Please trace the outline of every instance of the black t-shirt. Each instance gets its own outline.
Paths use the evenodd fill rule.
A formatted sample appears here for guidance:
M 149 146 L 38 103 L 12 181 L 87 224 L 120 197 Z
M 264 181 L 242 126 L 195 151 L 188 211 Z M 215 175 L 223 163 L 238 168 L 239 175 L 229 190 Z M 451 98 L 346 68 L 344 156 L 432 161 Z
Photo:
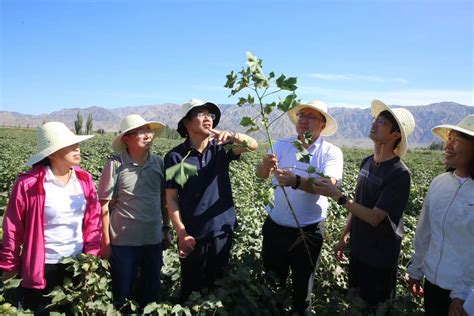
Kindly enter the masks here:
M 388 214 L 379 225 L 375 227 L 355 216 L 352 217 L 352 222 L 350 239 L 351 247 L 351 256 L 355 256 L 359 260 L 364 263 L 379 268 L 392 268 L 397 265 L 401 242 L 401 238 L 396 235 L 390 222 L 390 218 L 396 227 L 400 222 L 404 210 L 407 204 L 410 190 L 410 174 L 408 169 L 398 156 L 382 163 L 376 167 L 372 155 L 362 160 L 357 182 L 355 198 L 355 202 L 359 203 L 368 208 L 372 208 L 376 207 L 384 211 Z
M 176 164 L 180 163 L 189 151 L 191 152 L 184 162 L 197 166 L 198 175 L 189 177 L 183 188 L 173 180 L 166 181 L 165 187 L 168 189 L 177 189 L 178 193 L 178 201 L 181 219 L 186 228 L 187 233 L 196 238 L 205 238 L 214 237 L 233 230 L 236 224 L 236 213 L 233 200 L 229 172 L 229 165 L 231 161 L 238 159 L 241 155 L 235 155 L 232 150 L 226 151 L 222 145 L 217 145 L 215 141 L 211 141 L 205 151 L 202 153 L 191 147 L 188 138 L 186 141 L 174 148 L 164 156 L 164 160 L 166 169 Z

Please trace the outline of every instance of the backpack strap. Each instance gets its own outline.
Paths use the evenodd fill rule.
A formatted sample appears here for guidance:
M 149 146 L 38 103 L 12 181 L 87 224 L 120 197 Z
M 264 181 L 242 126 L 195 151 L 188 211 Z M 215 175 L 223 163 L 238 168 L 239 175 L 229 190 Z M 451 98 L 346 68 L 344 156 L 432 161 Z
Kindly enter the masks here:
M 114 175 L 113 173 L 114 184 L 112 196 L 111 201 L 108 203 L 112 206 L 116 203 L 116 199 L 118 194 L 118 186 L 121 170 L 122 172 L 123 166 L 123 161 L 122 154 L 118 154 L 111 159 L 113 159 L 114 167 Z M 113 207 L 109 207 L 109 210 L 113 209 Z

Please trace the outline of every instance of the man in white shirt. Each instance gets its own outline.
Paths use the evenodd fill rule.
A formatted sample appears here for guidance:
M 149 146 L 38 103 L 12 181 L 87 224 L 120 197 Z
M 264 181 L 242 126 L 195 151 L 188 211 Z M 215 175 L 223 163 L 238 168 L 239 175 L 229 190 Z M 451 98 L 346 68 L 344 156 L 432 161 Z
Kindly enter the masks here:
M 256 175 L 260 178 L 267 178 L 274 174 L 273 183 L 279 185 L 275 191 L 274 207 L 266 206 L 269 215 L 263 226 L 263 234 L 262 257 L 266 271 L 275 273 L 281 284 L 285 286 L 290 267 L 292 271 L 293 301 L 293 310 L 299 314 L 309 314 L 311 310 L 311 294 L 315 271 L 323 241 L 323 226 L 328 206 L 328 198 L 314 193 L 310 177 L 306 170 L 311 166 L 315 168 L 316 172 L 329 177 L 334 186 L 341 181 L 343 169 L 343 157 L 341 149 L 324 140 L 321 136 L 328 136 L 334 134 L 337 129 L 337 123 L 328 113 L 326 104 L 320 101 L 315 100 L 305 104 L 300 104 L 288 112 L 289 119 L 295 124 L 297 135 L 277 141 L 274 145 L 274 152 L 265 156 L 257 168 Z M 309 164 L 297 160 L 298 149 L 292 143 L 298 139 L 303 142 L 303 146 L 311 156 Z M 305 133 L 311 133 L 311 140 L 309 144 L 305 142 Z M 305 233 L 305 242 L 301 241 L 300 227 Z M 283 190 L 285 190 L 294 213 L 290 209 Z

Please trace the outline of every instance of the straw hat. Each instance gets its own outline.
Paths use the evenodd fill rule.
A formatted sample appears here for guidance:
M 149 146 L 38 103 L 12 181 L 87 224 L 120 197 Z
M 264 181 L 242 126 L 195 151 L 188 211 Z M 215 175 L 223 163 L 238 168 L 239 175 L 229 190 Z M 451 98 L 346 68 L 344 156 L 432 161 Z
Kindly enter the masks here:
M 36 152 L 26 163 L 26 165 L 31 166 L 59 150 L 74 144 L 76 144 L 91 138 L 95 135 L 75 135 L 64 123 L 58 122 L 48 122 L 37 129 L 37 148 Z
M 178 124 L 178 128 L 177 130 L 181 137 L 187 137 L 187 131 L 184 125 L 184 119 L 192 109 L 200 107 L 206 108 L 209 112 L 215 114 L 216 118 L 213 121 L 213 128 L 217 127 L 220 120 L 221 114 L 219 107 L 215 103 L 209 102 L 204 102 L 198 99 L 194 98 L 185 103 L 181 106 L 181 118 Z
M 123 152 L 126 148 L 126 144 L 122 141 L 122 137 L 131 130 L 147 125 L 154 131 L 154 138 L 158 137 L 165 129 L 165 125 L 157 121 L 146 121 L 144 118 L 137 114 L 132 114 L 127 116 L 121 121 L 120 128 L 121 134 L 117 135 L 112 144 L 113 150 L 117 152 Z
M 432 129 L 433 133 L 442 140 L 446 142 L 450 133 L 452 129 L 453 130 L 466 134 L 470 136 L 474 136 L 474 113 L 465 117 L 456 125 L 452 125 L 446 124 L 437 126 Z
M 398 108 L 392 109 L 379 100 L 373 100 L 371 104 L 371 111 L 373 117 L 377 117 L 381 112 L 386 111 L 390 112 L 396 120 L 397 124 L 400 129 L 401 136 L 401 140 L 396 149 L 395 148 L 395 152 L 401 159 L 406 155 L 408 147 L 407 138 L 414 130 L 415 126 L 415 121 L 413 115 L 406 109 L 402 108 Z
M 334 134 L 337 130 L 337 123 L 335 119 L 328 113 L 328 108 L 326 104 L 321 101 L 317 100 L 313 100 L 306 103 L 302 103 L 296 106 L 292 109 L 287 112 L 288 115 L 291 122 L 296 125 L 297 119 L 297 113 L 301 110 L 305 108 L 310 108 L 316 110 L 322 114 L 326 119 L 326 124 L 325 128 L 321 132 L 320 136 L 329 136 Z

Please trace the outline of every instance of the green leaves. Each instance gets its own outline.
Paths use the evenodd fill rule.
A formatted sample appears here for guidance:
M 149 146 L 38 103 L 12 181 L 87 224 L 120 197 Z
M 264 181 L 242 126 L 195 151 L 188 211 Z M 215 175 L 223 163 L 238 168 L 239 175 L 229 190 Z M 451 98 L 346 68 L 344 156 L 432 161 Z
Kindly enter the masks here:
M 303 142 L 300 140 L 298 139 L 294 141 L 293 144 L 296 148 L 298 151 L 296 154 L 296 159 L 301 162 L 309 164 L 310 163 L 311 155 L 304 146 Z
M 184 184 L 188 181 L 189 177 L 193 176 L 198 174 L 197 169 L 197 167 L 191 164 L 184 162 L 185 157 L 181 162 L 166 169 L 165 174 L 166 172 L 166 180 L 170 180 L 172 179 L 182 187 L 184 187 Z
M 233 72 L 235 71 L 231 71 L 226 77 L 227 77 L 227 80 L 224 86 L 224 87 L 232 89 L 233 88 L 235 83 L 237 79 L 237 75 Z
M 240 120 L 240 125 L 244 127 L 248 127 L 247 132 L 251 132 L 259 130 L 259 128 L 256 121 L 253 119 L 249 117 L 242 117 L 241 122 Z
M 313 137 L 312 133 L 308 132 L 304 132 L 303 136 L 304 140 L 304 143 L 309 145 L 310 144 L 312 143 L 312 135 Z
M 243 148 L 247 151 L 251 151 L 251 150 L 247 141 L 243 141 L 243 142 L 239 144 L 240 143 L 228 143 L 223 146 L 226 153 L 230 150 L 234 149 L 235 148 Z
M 291 93 L 293 94 L 288 95 L 284 100 L 279 102 L 277 106 L 278 106 L 278 109 L 284 112 L 286 112 L 292 109 L 299 104 L 299 101 L 295 93 Z
M 286 78 L 286 76 L 282 74 L 276 81 L 276 85 L 281 89 L 283 90 L 294 91 L 297 89 L 296 82 L 297 84 L 297 79 L 296 77 L 292 77 Z

